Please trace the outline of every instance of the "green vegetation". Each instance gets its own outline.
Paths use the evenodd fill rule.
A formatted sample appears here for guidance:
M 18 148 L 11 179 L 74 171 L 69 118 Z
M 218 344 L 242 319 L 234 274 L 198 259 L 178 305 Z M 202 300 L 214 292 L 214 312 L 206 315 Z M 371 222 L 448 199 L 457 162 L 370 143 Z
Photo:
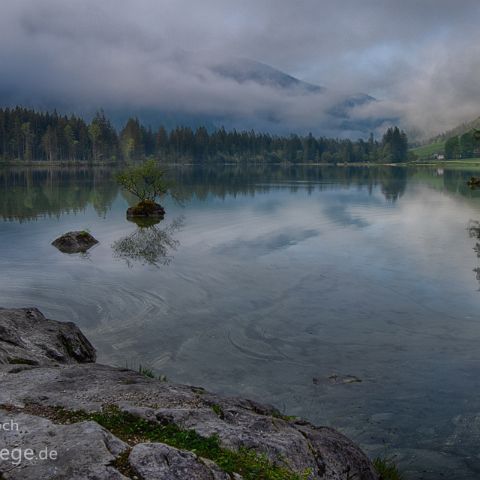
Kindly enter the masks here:
M 272 415 L 273 417 L 281 419 L 288 422 L 290 421 L 294 421 L 298 418 L 295 416 L 285 415 L 280 412 L 276 410 L 275 409 L 272 413 Z
M 119 185 L 130 193 L 136 196 L 142 203 L 154 202 L 156 198 L 165 195 L 168 191 L 168 185 L 164 177 L 166 172 L 158 166 L 154 159 L 147 161 L 140 165 L 136 166 L 131 166 L 116 175 L 116 180 Z
M 151 158 L 164 161 L 205 163 L 210 162 L 248 162 L 334 163 L 375 162 L 390 163 L 405 162 L 408 158 L 406 134 L 395 127 L 387 130 L 381 141 L 375 140 L 372 134 L 368 140 L 331 139 L 323 137 L 317 138 L 310 134 L 303 136 L 296 135 L 282 136 L 252 131 L 226 131 L 223 127 L 212 132 L 203 127 L 193 130 L 188 127 L 177 127 L 168 132 L 163 126 L 154 131 L 141 125 L 138 119 L 130 118 L 118 133 L 103 112 L 98 112 L 89 125 L 80 117 L 60 115 L 56 112 L 46 113 L 18 107 L 14 109 L 0 109 L 0 161 L 38 163 L 43 161 L 54 162 L 136 162 Z
M 463 134 L 460 136 L 454 136 L 448 139 L 445 143 L 445 155 L 447 159 L 470 158 L 474 157 L 480 153 L 479 136 L 478 131 L 471 131 Z
M 217 404 L 213 404 L 211 407 L 214 412 L 218 417 L 222 419 L 225 417 L 224 412 L 221 406 Z
M 71 411 L 60 408 L 48 407 L 34 406 L 28 407 L 38 415 L 43 415 L 59 423 L 73 423 L 90 420 L 96 422 L 130 445 L 147 442 L 161 442 L 176 448 L 190 451 L 201 457 L 212 460 L 224 471 L 230 474 L 238 473 L 246 480 L 306 480 L 310 474 L 309 470 L 300 475 L 284 467 L 274 464 L 266 456 L 249 449 L 242 448 L 237 451 L 230 450 L 222 447 L 218 438 L 214 436 L 206 438 L 199 435 L 193 430 L 184 430 L 173 424 L 160 424 L 152 422 L 122 411 L 115 406 L 106 406 L 103 411 L 90 413 L 81 411 Z M 126 467 L 124 457 L 122 464 Z
M 430 159 L 435 159 L 437 155 L 444 155 L 446 159 L 450 160 L 465 159 L 474 159 L 480 156 L 480 130 L 472 129 L 459 135 L 452 135 L 448 137 L 443 137 L 429 144 L 412 149 L 411 152 L 418 156 L 421 160 Z
M 456 136 L 460 136 L 464 134 L 473 130 L 480 130 L 480 117 L 478 117 L 472 121 L 465 122 L 446 132 L 440 135 L 433 139 L 433 141 L 444 141 L 452 137 Z
M 150 378 L 155 378 L 155 375 L 152 369 L 145 367 L 140 364 L 138 370 L 139 373 L 144 376 Z
M 373 462 L 375 468 L 380 477 L 380 480 L 402 480 L 403 478 L 395 464 L 390 460 L 382 458 L 377 458 L 373 460 Z
M 420 160 L 427 159 L 433 159 L 437 155 L 444 155 L 445 151 L 445 141 L 437 141 L 432 143 L 411 149 L 411 153 L 412 151 Z

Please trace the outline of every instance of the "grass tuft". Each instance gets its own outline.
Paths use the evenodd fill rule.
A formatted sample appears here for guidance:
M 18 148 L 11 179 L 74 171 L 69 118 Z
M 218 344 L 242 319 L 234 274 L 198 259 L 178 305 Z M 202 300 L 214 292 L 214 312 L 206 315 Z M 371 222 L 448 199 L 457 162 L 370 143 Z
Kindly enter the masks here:
M 223 410 L 221 406 L 217 404 L 212 404 L 212 406 L 211 407 L 214 412 L 220 419 L 224 419 L 225 417 L 224 411 Z
M 373 464 L 377 472 L 380 477 L 380 480 L 403 480 L 403 477 L 400 473 L 397 466 L 394 464 L 392 460 L 378 457 L 373 460 Z
M 145 367 L 140 364 L 138 370 L 139 373 L 144 376 L 150 378 L 155 378 L 155 375 L 152 369 Z

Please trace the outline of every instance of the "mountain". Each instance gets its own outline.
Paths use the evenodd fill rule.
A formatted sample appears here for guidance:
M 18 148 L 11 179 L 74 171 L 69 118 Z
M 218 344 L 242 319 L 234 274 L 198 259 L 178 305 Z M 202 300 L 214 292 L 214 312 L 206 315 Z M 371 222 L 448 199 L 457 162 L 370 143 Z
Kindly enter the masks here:
M 363 138 L 387 121 L 394 123 L 394 119 L 379 118 L 362 108 L 373 104 L 378 100 L 365 93 L 343 93 L 326 86 L 312 84 L 271 66 L 251 59 L 234 57 L 217 57 L 211 52 L 198 54 L 181 50 L 157 56 L 154 63 L 131 72 L 125 71 L 124 78 L 107 68 L 97 80 L 91 83 L 69 81 L 75 76 L 72 71 L 63 72 L 61 87 L 47 86 L 43 82 L 21 83 L 12 91 L 3 91 L 0 84 L 0 106 L 22 105 L 42 110 L 54 110 L 67 114 L 74 113 L 90 120 L 97 109 L 103 108 L 116 127 L 121 128 L 129 117 L 137 116 L 142 123 L 155 129 L 162 125 L 169 129 L 181 125 L 195 128 L 204 124 L 210 131 L 224 125 L 226 129 L 253 130 L 285 135 L 291 133 L 306 134 L 310 132 L 317 136 Z
M 198 110 L 193 113 L 175 111 L 145 109 L 119 112 L 108 110 L 118 124 L 124 122 L 128 116 L 135 114 L 142 122 L 155 128 L 162 124 L 169 128 L 179 124 L 194 128 L 203 124 L 210 130 L 223 126 L 229 129 L 252 129 L 280 134 L 312 132 L 317 135 L 347 137 L 365 137 L 388 120 L 394 123 L 395 119 L 377 118 L 355 118 L 354 109 L 378 101 L 373 97 L 365 93 L 345 94 L 335 92 L 323 86 L 311 84 L 264 63 L 244 58 L 231 58 L 216 60 L 197 58 L 191 53 L 183 52 L 175 57 L 185 75 L 197 75 L 197 71 L 207 72 L 208 81 L 213 82 L 220 80 L 221 89 L 226 85 L 237 93 L 233 105 L 233 110 L 239 106 L 252 104 L 250 108 L 244 107 L 240 113 L 236 111 L 220 113 L 203 112 Z M 251 87 L 263 93 L 265 98 L 274 98 L 267 101 L 261 98 L 259 104 L 253 104 L 250 97 Z
M 326 88 L 308 83 L 300 80 L 275 68 L 263 63 L 248 59 L 239 58 L 225 61 L 211 67 L 212 71 L 226 78 L 232 79 L 240 83 L 251 82 L 257 83 L 261 85 L 305 94 L 312 93 L 316 94 L 325 92 Z

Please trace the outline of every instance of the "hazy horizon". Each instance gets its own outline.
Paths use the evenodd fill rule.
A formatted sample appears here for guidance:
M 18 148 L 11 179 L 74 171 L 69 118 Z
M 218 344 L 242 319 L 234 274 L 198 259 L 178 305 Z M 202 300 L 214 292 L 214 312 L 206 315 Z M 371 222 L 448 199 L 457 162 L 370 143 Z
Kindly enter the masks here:
M 307 0 L 294 3 L 276 0 L 246 1 L 233 7 L 217 0 L 208 0 L 200 4 L 185 0 L 174 2 L 143 0 L 133 2 L 106 0 L 100 5 L 91 0 L 66 2 L 58 0 L 3 2 L 0 11 L 2 75 L 0 79 L 0 104 L 52 108 L 87 115 L 100 107 L 109 112 L 171 116 L 175 119 L 189 117 L 240 127 L 284 132 L 293 131 L 354 137 L 371 130 L 380 131 L 394 121 L 410 132 L 426 137 L 480 116 L 480 85 L 476 81 L 480 68 L 478 21 L 480 17 L 480 4 L 470 0 L 455 2 L 429 0 L 419 3 L 411 1 L 399 3 L 391 1 L 343 2 L 341 6 L 330 2 Z M 242 58 L 266 64 L 303 81 L 326 88 L 316 93 L 280 88 L 270 82 L 258 81 L 257 72 L 240 80 L 238 76 L 219 73 L 227 65 L 240 71 L 244 66 Z M 377 99 L 349 106 L 345 114 L 331 116 L 347 100 L 358 93 L 371 95 Z

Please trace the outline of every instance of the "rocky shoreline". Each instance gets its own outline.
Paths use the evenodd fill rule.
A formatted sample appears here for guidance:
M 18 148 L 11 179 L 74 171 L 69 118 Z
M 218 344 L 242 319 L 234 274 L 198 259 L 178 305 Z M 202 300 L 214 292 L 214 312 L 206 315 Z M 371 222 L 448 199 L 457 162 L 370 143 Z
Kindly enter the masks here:
M 73 323 L 63 323 L 47 319 L 36 308 L 0 309 L 0 426 L 15 425 L 19 428 L 0 428 L 0 480 L 79 479 L 114 480 L 126 479 L 151 480 L 213 480 L 270 479 L 379 480 L 373 465 L 360 448 L 342 434 L 328 427 L 317 427 L 303 420 L 284 416 L 275 408 L 242 398 L 220 396 L 197 387 L 176 384 L 153 379 L 132 370 L 95 364 L 95 350 L 87 339 Z M 13 451 L 27 448 L 35 452 L 35 457 L 17 462 L 8 455 Z M 37 452 L 55 452 L 55 458 L 39 458 Z

